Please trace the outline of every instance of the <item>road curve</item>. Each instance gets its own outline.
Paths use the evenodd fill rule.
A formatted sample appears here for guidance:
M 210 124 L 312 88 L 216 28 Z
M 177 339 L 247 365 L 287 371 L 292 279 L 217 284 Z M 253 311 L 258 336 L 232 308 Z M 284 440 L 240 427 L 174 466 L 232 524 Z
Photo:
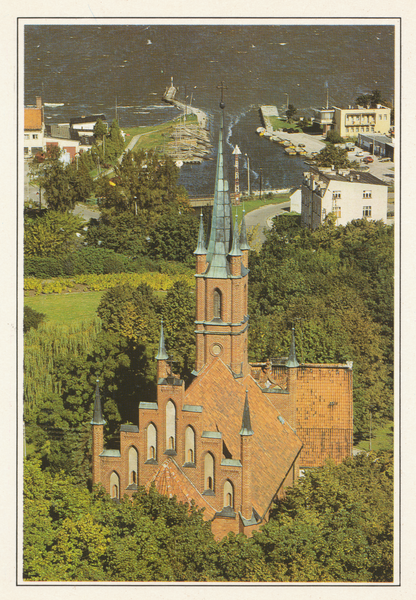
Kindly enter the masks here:
M 259 225 L 260 231 L 260 237 L 262 244 L 265 240 L 264 229 L 272 227 L 272 218 L 289 210 L 290 210 L 290 201 L 279 204 L 268 205 L 252 211 L 246 215 L 246 227 L 248 228 Z

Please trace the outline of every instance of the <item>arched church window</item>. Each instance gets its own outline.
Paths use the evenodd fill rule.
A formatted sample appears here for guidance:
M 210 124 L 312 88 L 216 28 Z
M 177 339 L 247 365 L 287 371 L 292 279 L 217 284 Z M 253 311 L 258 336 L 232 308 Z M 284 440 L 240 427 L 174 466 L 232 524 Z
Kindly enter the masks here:
M 175 450 L 176 448 L 176 408 L 173 402 L 169 400 L 166 405 L 166 449 Z
M 204 478 L 205 484 L 204 482 L 205 491 L 214 491 L 214 458 L 211 453 L 206 453 L 204 461 Z
M 129 484 L 137 484 L 138 474 L 138 453 L 135 447 L 131 446 L 129 449 L 128 459 L 129 463 Z
M 220 290 L 216 289 L 214 290 L 213 301 L 213 314 L 214 318 L 221 318 L 222 308 L 222 295 Z
M 194 429 L 190 426 L 188 426 L 185 431 L 185 462 L 190 463 L 195 463 L 195 434 Z
M 110 479 L 110 494 L 112 499 L 119 499 L 120 481 L 120 479 L 118 475 L 114 470 L 111 474 Z
M 150 423 L 147 428 L 147 460 L 151 459 L 156 460 L 157 437 L 157 432 L 155 427 L 153 423 Z
M 234 506 L 234 492 L 232 483 L 228 480 L 224 483 L 224 507 L 229 507 L 233 508 Z

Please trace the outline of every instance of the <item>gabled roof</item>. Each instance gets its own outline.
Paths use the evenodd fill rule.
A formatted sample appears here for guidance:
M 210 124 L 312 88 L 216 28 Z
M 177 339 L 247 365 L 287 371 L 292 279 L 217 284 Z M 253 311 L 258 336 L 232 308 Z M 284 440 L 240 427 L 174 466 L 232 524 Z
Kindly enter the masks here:
M 42 130 L 42 108 L 24 108 L 24 130 Z
M 201 430 L 222 432 L 222 438 L 233 459 L 240 458 L 240 433 L 247 388 L 250 404 L 252 456 L 252 488 L 253 508 L 263 517 L 271 501 L 287 474 L 303 444 L 286 421 L 282 423 L 278 418 L 282 416 L 251 376 L 236 380 L 227 366 L 218 357 L 208 364 L 192 382 L 185 394 L 186 404 L 203 406 L 201 417 Z
M 216 511 L 199 491 L 195 487 L 180 467 L 173 458 L 169 457 L 161 465 L 155 474 L 146 485 L 147 490 L 154 484 L 159 493 L 171 498 L 175 495 L 178 502 L 191 504 L 192 499 L 199 508 L 204 508 L 204 520 L 211 520 L 214 516 Z

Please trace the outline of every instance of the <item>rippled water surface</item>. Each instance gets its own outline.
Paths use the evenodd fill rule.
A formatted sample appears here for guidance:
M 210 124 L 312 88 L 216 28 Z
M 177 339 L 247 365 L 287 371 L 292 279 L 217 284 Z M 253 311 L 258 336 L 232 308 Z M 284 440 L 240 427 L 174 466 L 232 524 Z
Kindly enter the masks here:
M 227 87 L 225 93 L 227 138 L 229 149 L 229 164 L 233 164 L 231 152 L 235 144 L 250 157 L 251 179 L 255 188 L 259 183 L 259 172 L 262 167 L 264 187 L 281 188 L 299 184 L 305 166 L 301 157 L 286 157 L 281 147 L 257 136 L 254 131 L 260 124 L 258 105 L 271 103 L 284 111 L 288 99 L 303 114 L 326 103 L 327 89 L 330 104 L 345 105 L 352 103 L 358 95 L 380 88 L 386 100 L 392 100 L 394 79 L 394 28 L 390 26 L 327 26 L 317 25 L 253 26 L 53 25 L 26 25 L 25 30 L 25 104 L 34 104 L 36 95 L 41 95 L 44 103 L 64 103 L 64 106 L 45 107 L 46 123 L 64 122 L 75 116 L 102 113 L 111 121 L 115 115 L 116 97 L 120 125 L 124 127 L 160 123 L 178 115 L 177 109 L 161 103 L 161 97 L 172 76 L 179 90 L 178 99 L 185 98 L 185 85 L 188 102 L 210 113 L 214 141 L 219 121 L 219 84 L 222 79 Z M 212 193 L 215 167 L 215 160 L 201 164 L 184 166 L 181 171 L 181 181 L 191 194 Z M 241 188 L 245 190 L 247 177 L 246 162 L 242 159 Z

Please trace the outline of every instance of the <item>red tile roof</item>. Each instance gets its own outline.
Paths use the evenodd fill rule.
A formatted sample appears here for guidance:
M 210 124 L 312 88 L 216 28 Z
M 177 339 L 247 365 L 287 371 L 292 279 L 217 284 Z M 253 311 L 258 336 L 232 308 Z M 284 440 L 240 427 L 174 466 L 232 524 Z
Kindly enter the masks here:
M 235 379 L 229 369 L 219 357 L 204 368 L 188 388 L 185 396 L 187 405 L 202 405 L 204 409 L 201 415 L 203 429 L 209 431 L 220 431 L 224 441 L 233 458 L 240 458 L 240 436 L 246 389 L 248 393 L 252 429 L 254 433 L 252 437 L 252 498 L 253 506 L 259 515 L 263 516 L 267 510 L 270 503 L 302 447 L 302 443 L 287 422 L 282 423 L 279 419 L 280 414 L 250 375 L 242 379 Z
M 42 130 L 42 108 L 24 108 L 24 130 Z
M 178 502 L 188 503 L 190 506 L 192 499 L 199 508 L 204 508 L 204 519 L 209 520 L 213 518 L 216 511 L 199 492 L 185 474 L 173 458 L 169 458 L 164 461 L 155 474 L 146 485 L 148 491 L 153 481 L 159 493 L 171 498 L 175 495 Z

